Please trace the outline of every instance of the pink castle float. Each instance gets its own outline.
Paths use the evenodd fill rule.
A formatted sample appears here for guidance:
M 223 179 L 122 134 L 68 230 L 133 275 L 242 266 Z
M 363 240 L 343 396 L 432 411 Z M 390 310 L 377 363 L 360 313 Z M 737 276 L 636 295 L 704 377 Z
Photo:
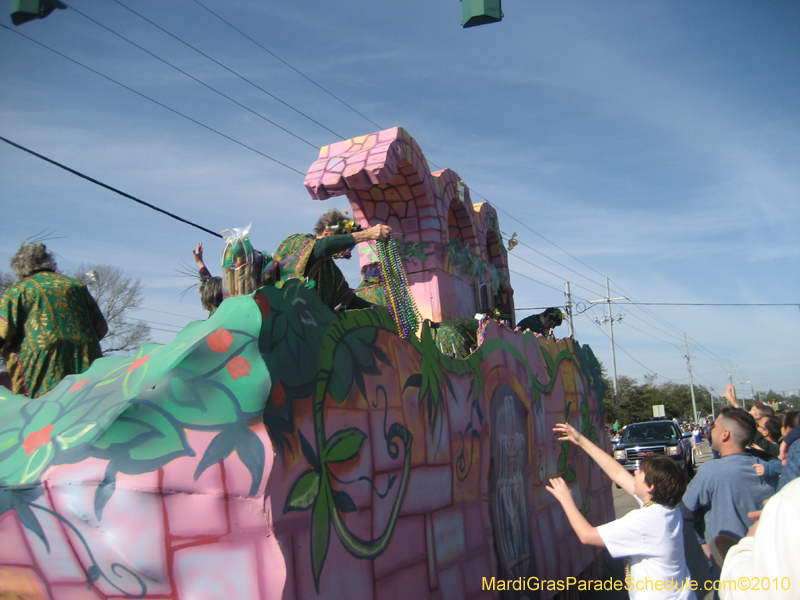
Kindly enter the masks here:
M 558 504 L 543 487 L 549 477 L 564 476 L 589 520 L 596 525 L 614 518 L 609 481 L 587 458 L 553 437 L 551 426 L 566 419 L 598 443 L 606 443 L 601 370 L 590 349 L 570 339 L 558 340 L 514 332 L 490 321 L 479 348 L 463 360 L 442 353 L 427 324 L 405 341 L 385 310 L 352 311 L 337 317 L 297 279 L 289 284 L 226 300 L 209 320 L 190 324 L 170 345 L 146 345 L 134 356 L 98 360 L 86 374 L 66 378 L 55 390 L 36 400 L 0 394 L 0 597 L 69 600 L 141 598 L 180 600 L 345 598 L 349 600 L 552 597 L 556 590 L 501 592 L 503 581 L 533 578 L 530 583 L 584 575 L 596 568 L 597 549 L 579 544 Z M 315 199 L 346 194 L 359 224 L 389 223 L 398 239 L 414 298 L 423 316 L 434 321 L 473 316 L 487 302 L 513 314 L 513 294 L 496 214 L 489 204 L 472 205 L 467 188 L 452 170 L 431 173 L 417 143 L 402 129 L 396 128 L 324 147 L 308 173 L 305 185 Z M 374 259 L 362 250 L 362 264 Z

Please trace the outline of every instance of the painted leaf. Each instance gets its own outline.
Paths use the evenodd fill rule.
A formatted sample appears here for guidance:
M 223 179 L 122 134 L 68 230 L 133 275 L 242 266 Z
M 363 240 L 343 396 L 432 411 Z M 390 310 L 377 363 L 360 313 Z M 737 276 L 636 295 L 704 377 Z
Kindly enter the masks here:
M 103 511 L 105 506 L 115 491 L 116 481 L 116 472 L 112 471 L 108 473 L 108 470 L 103 480 L 99 485 L 95 493 L 94 504 L 96 519 L 101 520 Z
M 323 481 L 319 494 L 312 510 L 311 529 L 311 544 L 312 572 L 317 593 L 319 593 L 319 584 L 321 573 L 327 554 L 330 541 L 331 509 L 330 505 L 331 499 L 327 482 Z
M 330 380 L 330 392 L 332 396 L 337 403 L 343 402 L 347 395 L 353 383 L 353 359 L 352 354 L 345 348 L 341 348 L 336 354 Z
M 298 430 L 300 441 L 301 450 L 308 463 L 318 470 L 320 465 L 315 452 L 301 431 Z
M 247 426 L 239 428 L 239 434 L 236 439 L 236 451 L 239 458 L 247 468 L 252 478 L 251 485 L 249 492 L 250 496 L 254 496 L 257 492 L 264 473 L 265 461 L 265 450 L 261 439 Z
M 381 362 L 392 369 L 396 368 L 389 359 L 381 348 L 375 345 L 372 350 L 376 358 Z
M 403 388 L 403 392 L 409 387 L 413 387 L 420 388 L 422 384 L 422 376 L 419 372 L 408 377 L 405 382 Z
M 335 433 L 328 441 L 326 447 L 325 458 L 326 462 L 345 462 L 357 456 L 364 441 L 368 437 L 365 433 L 356 428 L 349 428 Z
M 284 509 L 284 513 L 291 511 L 301 511 L 309 509 L 316 499 L 319 492 L 320 478 L 320 474 L 312 469 L 306 471 L 297 479 L 288 493 Z
M 18 427 L 4 431 L 0 431 L 0 462 L 16 450 L 18 444 L 19 431 Z
M 21 483 L 25 484 L 36 480 L 52 458 L 54 453 L 54 448 L 52 442 L 37 448 L 30 456 L 22 476 Z
M 540 352 L 545 362 L 546 366 L 546 371 L 549 377 L 554 380 L 555 378 L 556 367 L 552 357 L 545 346 L 540 345 Z
M 236 397 L 224 383 L 204 378 L 194 378 L 188 373 L 176 372 L 165 392 L 168 403 L 162 404 L 174 418 L 187 425 L 206 426 L 210 425 L 221 426 L 238 422 L 243 419 Z
M 100 579 L 102 573 L 98 565 L 92 565 L 87 571 L 87 583 L 91 584 L 96 581 Z
M 150 460 L 159 465 L 179 456 L 195 455 L 186 439 L 184 429 L 170 416 L 165 415 L 162 408 L 142 402 L 130 406 L 104 433 L 93 445 L 98 448 L 107 450 L 115 459 L 120 471 L 128 473 L 148 472 Z
M 558 459 L 557 470 L 562 472 L 566 468 L 567 458 L 567 446 L 568 442 L 562 442 L 561 445 L 562 449 Z
M 333 499 L 336 509 L 343 513 L 357 512 L 358 509 L 351 497 L 346 492 L 337 490 L 332 490 Z
M 14 502 L 12 505 L 16 512 L 17 516 L 24 527 L 35 534 L 43 543 L 48 553 L 50 552 L 49 543 L 43 530 L 41 525 L 28 504 L 24 502 Z
M 59 444 L 62 450 L 78 445 L 92 436 L 96 427 L 96 422 L 83 423 L 79 423 L 70 427 L 54 438 Z
M 569 466 L 568 466 L 566 471 L 564 475 L 564 480 L 568 483 L 570 483 L 575 480 L 577 475 L 575 470 L 571 465 Z
M 209 444 L 197 466 L 194 475 L 195 482 L 208 467 L 219 462 L 231 454 L 236 446 L 236 438 L 239 432 L 238 428 L 232 427 L 227 427 L 215 436 Z

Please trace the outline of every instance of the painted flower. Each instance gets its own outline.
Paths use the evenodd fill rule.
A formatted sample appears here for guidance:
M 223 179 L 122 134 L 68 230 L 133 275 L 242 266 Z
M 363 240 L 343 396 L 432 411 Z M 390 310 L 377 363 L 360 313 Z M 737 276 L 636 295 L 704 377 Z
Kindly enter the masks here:
M 79 390 L 80 389 L 88 382 L 89 378 L 87 377 L 77 382 L 70 388 L 69 392 L 72 393 Z
M 37 449 L 50 443 L 51 435 L 53 431 L 53 425 L 49 424 L 39 430 L 31 433 L 25 438 L 22 445 L 25 450 L 25 455 L 32 455 Z
M 262 318 L 265 319 L 269 317 L 270 312 L 271 308 L 270 303 L 268 298 L 265 294 L 259 293 L 254 294 L 254 298 L 262 314 Z
M 281 382 L 279 381 L 275 383 L 275 384 L 272 390 L 272 401 L 275 407 L 278 408 L 282 407 L 286 401 L 286 394 Z
M 227 363 L 226 367 L 231 377 L 235 380 L 241 377 L 249 376 L 251 368 L 249 360 L 240 356 L 236 356 Z
M 226 352 L 230 346 L 234 341 L 232 334 L 226 329 L 221 328 L 207 337 L 207 342 L 211 350 L 215 352 L 222 353 Z
M 146 363 L 149 359 L 151 355 L 147 355 L 136 360 L 128 367 L 127 372 L 130 372 L 138 368 Z

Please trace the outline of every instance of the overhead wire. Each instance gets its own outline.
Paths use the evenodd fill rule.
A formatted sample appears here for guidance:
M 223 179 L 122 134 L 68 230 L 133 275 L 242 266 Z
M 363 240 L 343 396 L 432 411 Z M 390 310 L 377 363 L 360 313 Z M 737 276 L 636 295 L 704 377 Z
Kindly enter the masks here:
M 592 283 L 601 287 L 602 289 L 603 284 L 596 281 L 560 262 L 537 249 L 527 244 L 520 240 L 517 240 L 518 244 L 531 250 L 575 274 L 586 279 Z M 501 234 L 510 239 L 507 233 L 501 231 Z M 596 292 L 587 288 L 582 288 L 595 294 Z M 577 283 L 573 282 L 577 287 Z
M 148 307 L 137 307 L 136 310 L 143 310 L 160 313 L 169 315 L 174 316 L 182 317 L 191 320 L 197 320 L 197 316 L 191 316 L 155 309 Z
M 524 262 L 551 275 L 556 277 L 561 278 L 561 276 L 524 258 L 518 255 L 515 255 L 514 258 Z M 594 293 L 587 288 L 576 283 L 574 283 L 575 286 L 580 288 L 591 293 Z M 563 292 L 563 290 L 559 290 L 559 291 Z
M 215 12 L 203 4 L 198 0 L 192 0 L 197 4 L 244 37 L 285 65 L 294 71 L 324 92 L 379 129 L 384 129 L 383 127 L 334 94 L 310 77 L 270 50 Z
M 524 278 L 534 282 L 548 288 L 556 291 L 560 293 L 563 291 L 550 285 L 546 283 L 542 282 L 520 272 L 509 269 L 509 271 Z
M 329 128 L 323 124 L 267 90 L 192 45 L 126 5 L 119 0 L 112 0 L 117 4 L 144 20 L 171 37 L 219 66 L 235 76 L 249 84 L 305 118 L 341 139 L 346 139 L 342 135 Z
M 78 171 L 12 141 L 0 135 L 0 140 L 56 166 L 73 174 L 89 181 L 97 185 L 107 189 L 154 210 L 217 237 L 222 238 L 220 234 L 181 217 L 129 194 Z
M 45 44 L 9 27 L 4 24 L 0 23 L 0 27 L 16 34 L 34 43 L 91 72 L 165 109 L 226 139 L 290 170 L 305 177 L 305 173 L 278 160 L 199 121 L 124 84 L 50 47 Z
M 614 346 L 619 349 L 625 354 L 632 360 L 643 368 L 650 373 L 657 375 L 657 372 L 651 369 L 636 359 L 621 346 L 615 342 Z M 589 319 L 598 329 L 598 330 L 610 340 L 610 336 L 603 330 L 599 323 L 591 319 Z
M 624 323 L 625 326 L 633 329 L 658 341 L 671 345 L 673 345 L 672 342 L 667 341 L 657 337 L 642 330 L 634 326 L 629 323 Z
M 150 51 L 116 31 L 112 29 L 73 7 L 70 7 L 73 11 L 125 41 L 159 61 L 226 99 L 234 103 L 245 110 L 258 117 L 315 149 L 319 150 L 319 146 L 316 145 L 277 123 L 260 113 L 243 104 L 230 96 L 224 93 Z

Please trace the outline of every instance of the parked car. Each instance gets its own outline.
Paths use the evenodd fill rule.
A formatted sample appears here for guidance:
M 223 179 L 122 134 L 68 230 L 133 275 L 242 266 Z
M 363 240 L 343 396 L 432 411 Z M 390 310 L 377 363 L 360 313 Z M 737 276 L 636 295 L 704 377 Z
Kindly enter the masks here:
M 647 456 L 661 454 L 673 458 L 686 473 L 688 478 L 693 477 L 695 468 L 691 439 L 691 432 L 682 432 L 677 424 L 672 421 L 660 420 L 631 424 L 626 427 L 614 449 L 614 458 L 631 473 L 639 468 L 640 461 Z

